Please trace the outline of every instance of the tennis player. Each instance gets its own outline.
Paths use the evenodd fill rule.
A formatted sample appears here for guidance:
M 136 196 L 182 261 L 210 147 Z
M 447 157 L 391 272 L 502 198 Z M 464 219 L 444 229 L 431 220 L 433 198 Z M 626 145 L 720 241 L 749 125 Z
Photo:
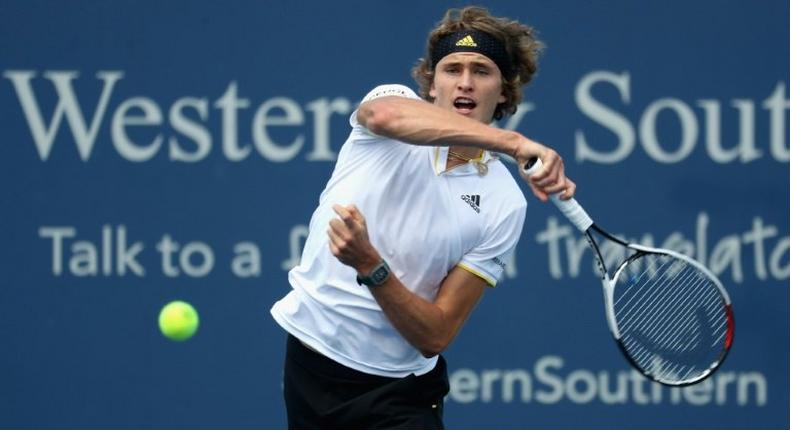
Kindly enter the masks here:
M 351 133 L 339 153 L 335 169 L 312 216 L 300 264 L 288 274 L 292 290 L 270 309 L 275 321 L 289 333 L 284 374 L 284 393 L 290 429 L 441 429 L 443 398 L 449 390 L 445 361 L 440 354 L 450 344 L 487 288 L 497 285 L 520 236 L 526 213 L 526 201 L 513 177 L 496 155 L 505 152 L 522 163 L 537 155 L 545 167 L 526 181 L 540 200 L 558 191 L 565 200 L 574 194 L 575 184 L 565 176 L 562 159 L 552 150 L 521 135 L 489 126 L 492 121 L 514 112 L 522 97 L 521 89 L 534 77 L 540 45 L 532 28 L 504 18 L 492 17 L 485 9 L 470 7 L 449 11 L 429 36 L 426 55 L 413 70 L 421 97 L 403 85 L 382 85 L 370 91 L 350 119 Z

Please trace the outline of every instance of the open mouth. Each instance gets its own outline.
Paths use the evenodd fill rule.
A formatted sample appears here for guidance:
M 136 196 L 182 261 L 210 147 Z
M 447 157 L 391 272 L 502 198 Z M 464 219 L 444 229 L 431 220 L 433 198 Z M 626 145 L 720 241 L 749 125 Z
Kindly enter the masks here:
M 476 103 L 474 100 L 464 97 L 457 97 L 454 102 L 454 106 L 459 113 L 468 113 L 472 111 L 476 107 Z

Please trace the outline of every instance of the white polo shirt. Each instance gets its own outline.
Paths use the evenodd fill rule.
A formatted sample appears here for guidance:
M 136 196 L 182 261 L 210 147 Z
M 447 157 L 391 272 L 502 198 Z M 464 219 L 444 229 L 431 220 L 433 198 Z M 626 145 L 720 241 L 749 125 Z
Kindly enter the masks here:
M 341 263 L 330 251 L 327 232 L 329 220 L 337 216 L 331 207 L 335 204 L 355 204 L 366 219 L 371 243 L 388 263 L 394 274 L 408 289 L 429 301 L 433 301 L 443 280 L 454 266 L 460 266 L 495 286 L 521 234 L 527 203 L 512 175 L 499 159 L 485 151 L 482 161 L 488 165 L 488 173 L 482 177 L 473 164 L 465 164 L 446 170 L 448 148 L 412 145 L 375 135 L 358 123 L 355 111 L 350 118 L 352 131 L 340 151 L 334 171 L 319 200 L 319 205 L 312 216 L 300 264 L 289 272 L 289 281 L 293 290 L 271 308 L 271 315 L 284 329 L 317 351 L 343 365 L 362 372 L 389 377 L 425 374 L 435 366 L 438 357 L 426 358 L 400 335 L 387 318 L 367 287 L 356 284 L 356 270 Z M 400 85 L 383 85 L 372 90 L 363 101 L 389 95 L 420 99 L 411 89 Z

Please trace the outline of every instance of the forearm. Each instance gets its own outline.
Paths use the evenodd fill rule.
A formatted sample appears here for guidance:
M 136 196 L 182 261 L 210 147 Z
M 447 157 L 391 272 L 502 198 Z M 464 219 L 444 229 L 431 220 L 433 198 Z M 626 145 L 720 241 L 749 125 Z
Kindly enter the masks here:
M 430 357 L 438 354 L 444 350 L 455 336 L 457 329 L 441 307 L 424 299 L 407 289 L 393 273 L 384 284 L 368 288 L 393 326 L 406 340 L 426 357 Z
M 385 97 L 361 104 L 357 116 L 359 122 L 374 133 L 416 145 L 441 146 L 471 146 L 493 151 L 514 155 L 520 145 L 524 144 L 527 139 L 515 132 L 499 129 L 425 102 L 401 97 Z
M 434 356 L 443 350 L 458 330 L 466 311 L 454 312 L 462 317 L 448 318 L 446 311 L 436 304 L 423 299 L 407 289 L 391 272 L 383 283 L 369 288 L 385 314 L 399 333 L 425 356 Z M 328 232 L 330 249 L 340 262 L 353 268 L 360 274 L 369 274 L 383 260 L 368 238 L 366 220 L 354 205 L 346 207 L 334 204 L 333 208 L 340 218 L 330 220 Z

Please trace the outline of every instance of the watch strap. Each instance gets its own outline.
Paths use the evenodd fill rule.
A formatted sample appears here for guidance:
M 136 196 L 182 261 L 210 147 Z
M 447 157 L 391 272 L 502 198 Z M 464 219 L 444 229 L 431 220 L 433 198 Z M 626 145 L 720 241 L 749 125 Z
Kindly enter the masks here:
M 384 283 L 389 278 L 391 271 L 386 261 L 382 260 L 379 264 L 374 267 L 369 273 L 364 276 L 357 275 L 356 280 L 359 285 L 374 286 L 378 286 Z

